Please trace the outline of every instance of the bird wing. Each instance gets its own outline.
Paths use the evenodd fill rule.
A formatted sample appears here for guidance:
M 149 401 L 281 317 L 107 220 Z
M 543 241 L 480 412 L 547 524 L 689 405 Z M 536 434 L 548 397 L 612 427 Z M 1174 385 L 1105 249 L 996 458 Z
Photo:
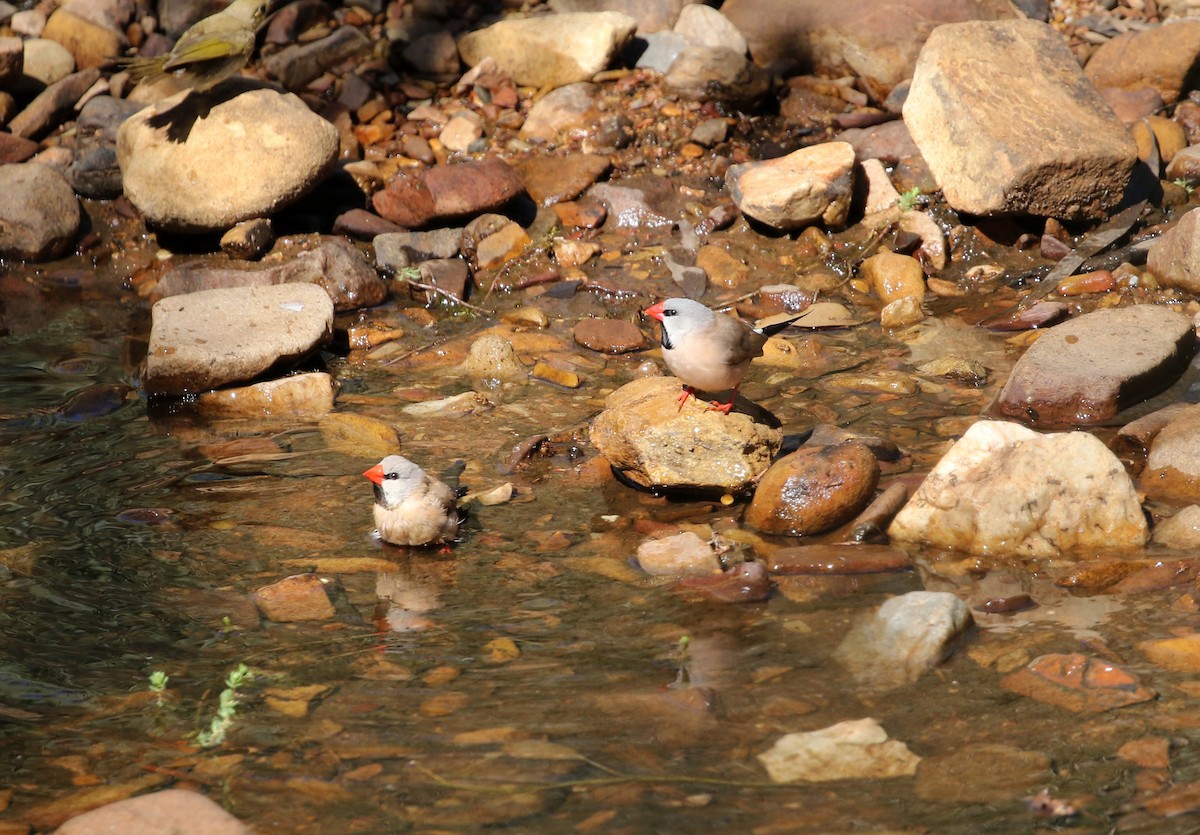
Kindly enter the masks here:
M 252 50 L 255 42 L 255 33 L 244 28 L 218 34 L 214 33 L 202 35 L 196 38 L 182 38 L 172 51 L 169 58 L 163 65 L 167 71 L 191 64 L 245 54 Z
M 762 354 L 766 336 L 753 330 L 737 319 L 724 315 L 718 315 L 714 321 L 714 337 L 719 343 L 729 345 L 727 363 L 734 366 L 747 362 Z

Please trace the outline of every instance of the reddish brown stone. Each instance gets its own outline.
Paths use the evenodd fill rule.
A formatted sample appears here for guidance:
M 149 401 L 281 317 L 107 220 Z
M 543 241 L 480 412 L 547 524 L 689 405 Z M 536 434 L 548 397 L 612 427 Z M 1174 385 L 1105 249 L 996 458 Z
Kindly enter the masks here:
M 613 168 L 611 158 L 605 155 L 591 154 L 570 154 L 564 157 L 546 156 L 536 156 L 522 163 L 517 170 L 530 196 L 541 205 L 546 206 L 573 199 Z
M 590 318 L 579 321 L 573 329 L 574 340 L 579 344 L 592 350 L 609 354 L 620 354 L 643 349 L 646 345 L 645 336 L 639 328 L 631 322 L 624 320 Z
M 423 171 L 401 171 L 397 176 L 387 183 L 386 187 L 373 196 L 372 204 L 376 212 L 385 219 L 404 227 L 413 228 L 423 226 L 433 218 L 436 212 L 434 198 L 425 183 Z
M 804 535 L 827 531 L 853 518 L 870 500 L 880 475 L 878 463 L 868 447 L 856 441 L 831 446 L 801 449 L 774 463 L 762 477 L 745 515 L 745 524 L 766 533 Z
M 600 201 L 587 199 L 576 202 L 555 203 L 554 208 L 556 215 L 563 226 L 591 229 L 597 228 L 604 223 L 607 217 L 607 209 Z
M 1078 653 L 1045 655 L 1037 658 L 1024 668 L 1005 677 L 1000 684 L 1005 689 L 1050 704 L 1080 713 L 1098 713 L 1156 698 L 1157 693 L 1143 685 L 1137 677 L 1115 664 Z
M 482 160 L 436 167 L 426 171 L 425 184 L 433 197 L 436 215 L 440 218 L 477 214 L 498 209 L 524 191 L 524 185 L 515 170 L 498 158 L 487 158 Z
M 30 159 L 38 150 L 38 143 L 6 132 L 0 132 L 0 164 L 19 163 Z
M 328 619 L 334 615 L 334 609 L 321 579 L 315 574 L 310 573 L 290 576 L 260 589 L 254 593 L 254 602 L 267 619 L 276 622 L 287 622 Z
M 770 581 L 765 569 L 760 563 L 744 563 L 717 576 L 689 577 L 672 583 L 672 589 L 690 598 L 714 603 L 742 603 L 766 600 L 770 593 Z

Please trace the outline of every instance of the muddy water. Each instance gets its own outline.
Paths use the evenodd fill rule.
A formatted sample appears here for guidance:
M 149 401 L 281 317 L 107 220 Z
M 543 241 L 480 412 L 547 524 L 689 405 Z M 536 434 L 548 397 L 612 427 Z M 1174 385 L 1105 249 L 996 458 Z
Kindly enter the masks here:
M 494 406 L 468 416 L 398 417 L 393 389 L 408 385 L 451 395 L 466 385 L 444 366 L 418 358 L 390 364 L 327 355 L 343 387 L 338 409 L 401 423 L 405 453 L 475 490 L 513 482 L 513 502 L 474 509 L 452 553 L 401 554 L 369 540 L 371 487 L 359 474 L 379 456 L 368 450 L 332 446 L 313 424 L 253 425 L 217 431 L 147 407 L 132 387 L 146 310 L 122 284 L 149 261 L 136 247 L 96 266 L 6 271 L 0 351 L 0 825 L 46 832 L 77 811 L 157 787 L 196 787 L 263 833 L 470 831 L 492 824 L 519 831 L 1022 832 L 1045 827 L 1023 800 L 1044 787 L 1082 812 L 1061 824 L 1082 831 L 1190 832 L 1195 821 L 1154 818 L 1139 810 L 1138 792 L 1200 778 L 1189 677 L 1148 667 L 1135 645 L 1196 625 L 1180 589 L 1129 597 L 1073 596 L 1053 586 L 1056 563 L 1001 564 L 949 554 L 920 554 L 920 571 L 868 578 L 790 579 L 764 604 L 724 605 L 688 602 L 631 566 L 641 520 L 724 527 L 737 524 L 741 508 L 712 501 L 672 501 L 623 487 L 595 464 L 580 426 L 600 408 L 604 394 L 635 375 L 645 356 L 578 358 L 585 385 L 577 392 L 540 384 L 485 392 Z M 814 335 L 830 364 L 807 375 L 757 368 L 745 390 L 798 435 L 822 421 L 897 441 L 919 474 L 987 403 L 1017 351 L 969 324 L 981 305 L 958 300 L 902 340 L 871 326 Z M 1040 606 L 1010 615 L 976 614 L 980 628 L 943 667 L 914 684 L 884 693 L 863 690 L 830 656 L 855 617 L 892 595 L 921 588 L 955 591 L 972 603 L 1027 592 Z M 755 758 L 781 736 L 865 716 L 931 763 L 962 755 L 949 780 L 903 778 L 776 787 Z M 1161 693 L 1159 701 L 1097 715 L 1077 714 L 1001 690 L 1000 677 L 1042 653 L 1079 651 L 1122 659 Z M 251 595 L 265 584 L 311 569 L 326 579 L 337 614 L 321 622 L 284 624 L 261 621 Z M 983 390 L 924 380 L 912 392 L 851 381 L 852 374 L 898 373 L 950 351 L 969 354 L 994 371 Z M 581 296 L 535 300 L 561 330 L 583 314 L 634 315 L 640 300 Z M 223 743 L 203 749 L 195 734 L 210 727 L 226 674 L 241 663 L 252 671 Z M 478 331 L 492 321 L 439 310 L 436 326 L 406 327 L 405 351 Z M 1170 770 L 1138 767 L 1114 755 L 1125 742 L 1146 737 L 1171 739 Z M 539 432 L 555 436 L 548 451 L 509 474 L 499 471 L 515 444 Z M 1027 774 L 995 773 L 1013 748 L 1032 754 Z M 171 677 L 161 695 L 147 690 L 155 670 Z M 514 294 L 495 298 L 502 308 L 534 300 Z M 778 243 L 754 239 L 765 264 Z M 391 306 L 366 317 L 400 321 Z M 997 306 L 1016 295 L 993 287 Z

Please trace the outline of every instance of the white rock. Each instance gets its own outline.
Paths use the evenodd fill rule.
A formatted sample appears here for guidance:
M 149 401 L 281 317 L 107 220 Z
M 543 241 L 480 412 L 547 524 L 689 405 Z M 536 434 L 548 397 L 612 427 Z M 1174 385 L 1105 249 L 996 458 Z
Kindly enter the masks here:
M 1148 539 L 1148 530 L 1134 486 L 1119 459 L 1095 437 L 1082 431 L 1042 435 L 1012 422 L 982 421 L 974 423 L 934 468 L 888 529 L 891 538 L 981 554 L 1028 557 L 1051 557 L 1065 551 L 1126 551 L 1140 548 Z
M 70 51 L 64 46 L 55 41 L 41 38 L 31 38 L 25 42 L 23 71 L 24 75 L 39 81 L 48 86 L 72 73 L 75 68 L 75 60 Z
M 677 20 L 673 31 L 687 40 L 690 45 L 724 47 L 744 56 L 747 51 L 747 41 L 738 28 L 716 9 L 699 3 L 684 6 Z
M 494 58 L 519 84 L 540 87 L 557 87 L 588 80 L 608 67 L 613 58 L 632 38 L 637 25 L 633 18 L 618 12 L 581 12 L 539 16 L 522 19 L 505 19 L 488 27 L 465 34 L 458 42 L 459 52 L 466 64 L 473 67 L 489 56 Z
M 845 779 L 879 779 L 913 775 L 920 761 L 902 742 L 888 739 L 887 733 L 875 719 L 866 718 L 843 722 L 814 732 L 789 734 L 782 737 L 767 751 L 757 756 L 776 783 L 798 782 L 821 782 Z
M 892 687 L 913 682 L 938 665 L 948 654 L 954 641 L 973 624 L 973 619 L 965 603 L 955 595 L 947 592 L 916 591 L 890 599 L 873 612 L 857 620 L 835 652 L 834 657 L 862 683 L 880 687 Z
M 126 195 L 152 224 L 171 231 L 188 232 L 222 231 L 240 221 L 268 215 L 299 199 L 324 178 L 336 162 L 340 142 L 335 126 L 311 111 L 298 96 L 257 88 L 214 105 L 204 118 L 196 118 L 181 141 L 172 141 L 171 134 L 184 129 L 179 116 L 187 107 L 178 108 L 176 120 L 163 127 L 153 127 L 149 122 L 181 102 L 182 96 L 171 97 L 128 118 L 118 130 L 117 154 Z

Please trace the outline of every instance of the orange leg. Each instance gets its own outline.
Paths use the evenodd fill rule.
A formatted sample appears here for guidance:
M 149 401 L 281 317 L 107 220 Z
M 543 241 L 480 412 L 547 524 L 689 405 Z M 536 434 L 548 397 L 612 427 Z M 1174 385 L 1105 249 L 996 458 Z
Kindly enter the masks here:
M 717 411 L 723 414 L 729 414 L 734 404 L 739 387 L 735 386 L 727 403 L 721 404 L 713 400 L 709 409 L 709 411 Z
M 689 397 L 695 397 L 695 390 L 690 386 L 685 385 L 681 394 L 678 400 L 678 407 L 677 412 L 682 410 L 682 407 Z

